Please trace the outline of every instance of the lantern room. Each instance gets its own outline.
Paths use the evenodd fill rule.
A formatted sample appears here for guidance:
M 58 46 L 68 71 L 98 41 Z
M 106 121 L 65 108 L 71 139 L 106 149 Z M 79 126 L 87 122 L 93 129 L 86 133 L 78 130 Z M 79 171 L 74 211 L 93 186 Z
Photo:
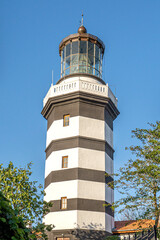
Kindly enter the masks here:
M 65 76 L 78 73 L 85 74 L 93 75 L 97 77 L 102 78 L 102 63 L 105 47 L 102 41 L 97 37 L 93 35 L 87 33 L 86 29 L 83 25 L 78 28 L 78 33 L 70 35 L 62 40 L 62 41 L 59 46 L 59 53 L 61 57 L 61 78 L 65 77 Z

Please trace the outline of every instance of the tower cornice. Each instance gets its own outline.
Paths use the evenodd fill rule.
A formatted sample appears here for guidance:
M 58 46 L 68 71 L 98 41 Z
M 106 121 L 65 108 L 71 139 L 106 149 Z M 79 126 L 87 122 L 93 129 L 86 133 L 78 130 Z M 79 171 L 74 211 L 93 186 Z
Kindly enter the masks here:
M 95 105 L 100 105 L 105 107 L 110 113 L 113 119 L 114 120 L 119 114 L 119 112 L 117 108 L 110 98 L 84 92 L 80 91 L 75 91 L 77 92 L 73 92 L 66 94 L 57 96 L 49 98 L 44 107 L 41 113 L 43 116 L 43 117 L 47 119 L 54 106 L 55 105 L 71 101 L 79 99 L 88 100 L 86 101 L 90 102 Z

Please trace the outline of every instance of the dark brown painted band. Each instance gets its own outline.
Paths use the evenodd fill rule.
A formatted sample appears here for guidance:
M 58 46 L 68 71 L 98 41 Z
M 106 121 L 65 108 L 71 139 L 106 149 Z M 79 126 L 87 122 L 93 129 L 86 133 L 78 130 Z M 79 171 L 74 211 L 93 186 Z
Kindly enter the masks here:
M 47 130 L 48 130 L 54 121 L 63 119 L 63 116 L 67 114 L 70 114 L 70 117 L 80 116 L 100 120 L 104 120 L 113 131 L 113 118 L 105 107 L 100 105 L 96 105 L 91 102 L 85 101 L 87 100 L 75 99 L 77 100 L 72 100 L 65 102 L 63 102 L 54 106 L 48 117 L 47 126 Z
M 48 157 L 53 151 L 56 151 L 73 148 L 78 148 L 76 147 L 91 149 L 101 151 L 103 151 L 107 153 L 112 160 L 113 158 L 114 151 L 113 149 L 106 141 L 97 139 L 84 137 L 80 136 L 74 136 L 76 137 L 65 138 L 57 140 L 53 140 L 46 149 L 45 151 L 46 153 L 46 161 Z
M 106 175 L 105 171 L 94 170 L 90 169 L 80 168 L 71 168 L 69 169 L 53 171 L 45 178 L 45 188 L 51 184 L 51 183 L 58 182 L 73 180 L 84 180 L 89 181 L 106 183 L 106 184 L 114 180 L 113 179 L 111 176 L 106 176 L 105 173 Z
M 98 230 L 94 230 L 98 227 L 102 228 L 101 227 L 101 224 L 99 227 L 96 223 L 95 226 L 92 222 L 88 224 L 84 223 L 82 224 L 84 224 L 83 228 L 79 229 L 70 229 L 52 230 L 52 231 L 47 233 L 48 237 L 49 240 L 57 240 L 57 238 L 60 238 L 65 237 L 63 238 L 68 238 L 71 240 L 91 240 L 89 239 L 96 240 L 106 240 L 106 237 L 111 235 L 112 234 L 106 231 Z M 95 229 L 93 230 L 89 230 L 89 228 Z
M 74 92 L 57 96 L 49 98 L 42 111 L 42 115 L 47 119 L 55 106 L 58 104 L 63 103 L 67 103 L 72 100 L 72 101 L 79 100 L 79 99 L 84 100 L 95 105 L 97 105 L 105 107 L 110 113 L 110 116 L 111 114 L 113 120 L 118 116 L 119 112 L 117 108 L 114 104 L 111 99 L 106 97 L 88 93 L 87 92 L 77 91 L 75 92 Z
M 104 212 L 108 214 L 113 217 L 114 215 L 114 213 L 111 208 L 111 205 L 108 205 L 109 204 L 107 202 L 99 200 L 86 199 L 78 198 L 74 198 L 72 199 L 67 199 L 67 209 L 61 209 L 61 200 L 55 200 L 53 201 L 53 205 L 50 209 L 50 212 L 64 211 L 77 210 L 89 211 L 100 212 Z M 109 206 L 105 206 L 104 206 L 105 203 L 107 205 Z

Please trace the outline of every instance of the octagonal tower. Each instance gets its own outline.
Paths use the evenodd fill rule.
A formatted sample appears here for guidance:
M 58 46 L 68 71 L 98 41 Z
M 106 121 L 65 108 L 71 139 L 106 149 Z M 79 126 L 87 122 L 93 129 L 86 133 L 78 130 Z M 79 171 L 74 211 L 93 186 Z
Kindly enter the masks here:
M 45 201 L 53 201 L 53 206 L 50 212 L 44 218 L 45 224 L 53 224 L 56 226 L 49 235 L 49 239 L 57 240 L 88 239 L 102 239 L 111 234 L 114 223 L 114 214 L 109 206 L 104 208 L 103 204 L 112 204 L 114 196 L 113 190 L 106 185 L 107 182 L 113 180 L 111 176 L 106 177 L 104 173 L 113 174 L 113 121 L 118 116 L 119 112 L 117 108 L 117 100 L 108 86 L 102 79 L 102 63 L 105 47 L 102 41 L 97 37 L 87 33 L 86 29 L 83 25 L 78 29 L 78 33 L 70 35 L 63 39 L 59 46 L 59 53 L 61 57 L 61 78 L 57 81 L 56 85 L 52 85 L 43 101 L 43 107 L 42 114 L 47 121 L 46 159 L 45 170 Z

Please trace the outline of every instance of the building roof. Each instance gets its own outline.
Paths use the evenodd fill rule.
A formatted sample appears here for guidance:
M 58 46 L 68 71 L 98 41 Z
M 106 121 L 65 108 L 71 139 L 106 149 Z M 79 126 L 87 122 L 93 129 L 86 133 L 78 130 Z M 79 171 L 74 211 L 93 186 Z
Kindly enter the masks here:
M 150 228 L 154 226 L 155 224 L 155 220 L 144 219 L 142 220 L 136 220 L 120 221 L 115 221 L 115 228 L 112 230 L 113 234 L 128 233 L 132 233 L 140 231 L 143 229 Z

